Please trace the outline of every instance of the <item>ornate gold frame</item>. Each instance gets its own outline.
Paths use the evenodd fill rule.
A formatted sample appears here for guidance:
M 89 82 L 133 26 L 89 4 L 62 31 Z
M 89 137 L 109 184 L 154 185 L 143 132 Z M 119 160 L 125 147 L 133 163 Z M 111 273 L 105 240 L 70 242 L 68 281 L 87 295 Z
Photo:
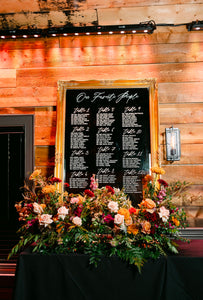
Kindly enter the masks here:
M 159 165 L 159 120 L 158 107 L 157 88 L 156 79 L 145 79 L 143 80 L 102 80 L 98 81 L 94 80 L 88 81 L 59 81 L 58 84 L 57 114 L 56 132 L 55 157 L 55 176 L 62 179 L 62 183 L 58 185 L 61 191 L 63 190 L 64 172 L 64 157 L 65 135 L 65 122 L 66 100 L 66 89 L 75 89 L 108 88 L 126 88 L 130 87 L 141 88 L 149 88 L 149 101 L 150 123 L 151 162 L 151 166 L 155 166 Z

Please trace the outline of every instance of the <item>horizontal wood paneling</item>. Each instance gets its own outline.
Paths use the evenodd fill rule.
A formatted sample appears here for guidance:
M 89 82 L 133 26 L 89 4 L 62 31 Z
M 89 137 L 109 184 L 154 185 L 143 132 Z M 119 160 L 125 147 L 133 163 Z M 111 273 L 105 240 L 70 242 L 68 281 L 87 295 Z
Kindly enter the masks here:
M 74 10 L 72 9 L 78 10 L 85 9 L 106 8 L 119 7 L 123 7 L 136 6 L 134 7 L 147 6 L 165 5 L 169 4 L 171 5 L 178 4 L 193 4 L 202 3 L 201 0 L 158 0 L 160 1 L 154 0 L 143 0 L 140 4 L 140 0 L 110 0 L 112 1 L 106 0 L 101 1 L 97 0 L 70 0 L 66 1 L 56 0 L 55 1 L 51 0 L 31 0 L 33 1 L 28 0 L 24 0 L 23 5 L 21 0 L 10 0 L 3 3 L 5 4 L 0 7 L 0 13 L 4 13 L 21 12 L 23 11 L 25 7 L 29 8 L 29 12 L 45 11 L 62 10 Z
M 22 1 L 20 0 L 8 0 L 10 1 L 5 1 L 4 0 L 3 5 L 0 6 L 0 13 L 6 13 L 19 12 L 23 10 L 22 3 Z M 23 4 L 24 8 L 29 7 L 29 11 L 35 11 L 39 10 L 38 0 L 31 0 L 33 1 L 28 0 L 24 0 Z
M 11 87 L 16 87 L 16 70 L 14 69 L 0 69 L 0 88 Z
M 117 65 L 112 68 L 112 66 L 87 67 L 63 68 L 34 69 L 23 69 L 17 70 L 17 87 L 24 87 L 35 86 L 39 87 L 46 86 L 50 87 L 53 86 L 57 86 L 57 80 L 91 80 L 95 78 L 99 80 L 104 79 L 134 79 L 153 78 L 157 78 L 158 83 L 163 82 L 171 82 L 200 81 L 203 77 L 203 61 L 198 63 L 189 63 L 185 64 L 183 63 L 166 64 L 162 64 L 154 65 L 156 64 L 142 65 L 128 65 L 126 68 L 126 65 L 118 66 Z
M 56 128 L 51 126 L 35 126 L 35 132 L 34 145 L 55 145 L 55 142 Z
M 28 86 L 26 87 L 8 88 L 0 89 L 0 107 L 22 107 L 22 105 L 25 107 L 51 106 L 55 106 L 56 105 L 57 93 L 57 89 L 54 87 L 49 87 L 45 86 L 37 87 L 33 86 Z M 26 81 L 26 78 L 23 79 Z
M 185 103 L 179 104 L 164 104 L 159 106 L 160 118 L 160 124 L 167 124 L 171 125 L 172 124 L 193 123 L 203 123 L 203 102 L 199 103 L 188 103 L 186 106 Z
M 161 83 L 158 85 L 158 89 L 159 103 L 180 103 L 184 102 L 186 107 L 189 105 L 185 103 L 196 102 L 203 102 L 203 81 L 202 78 L 199 79 L 202 80 L 202 81 L 194 82 L 180 82 L 182 83 L 177 82 L 167 83 Z
M 1 115 L 14 114 L 33 114 L 35 113 L 35 109 L 33 108 L 21 107 L 17 108 L 11 107 L 7 107 L 9 108 L 0 108 L 0 113 Z
M 54 111 L 52 107 L 43 109 L 41 108 L 35 109 L 35 126 L 40 127 L 56 127 L 56 111 Z
M 182 142 L 181 147 L 181 156 L 180 161 L 175 161 L 174 160 L 173 165 L 188 164 L 203 164 L 203 144 L 183 144 Z M 166 165 L 171 165 L 171 162 L 165 160 L 166 158 L 166 154 L 165 145 L 161 145 L 160 149 L 161 163 Z
M 101 1 L 99 0 L 87 0 L 86 3 L 87 1 L 88 8 L 103 8 L 122 7 L 134 7 L 147 6 L 165 5 L 170 4 L 168 5 L 181 4 L 193 4 L 202 3 L 202 1 L 200 0 L 158 0 L 160 1 L 154 0 L 144 0 L 140 2 L 140 0 L 110 0 L 112 1 L 106 0 Z
M 203 144 L 203 123 L 199 123 L 181 124 L 174 124 L 174 123 L 170 125 L 174 125 L 172 126 L 177 127 L 180 129 L 181 140 L 181 144 Z M 168 127 L 169 127 L 167 123 L 167 126 L 161 125 L 160 128 L 160 143 L 163 144 L 164 142 L 163 136 L 165 132 L 165 128 Z
M 16 68 L 35 68 L 58 67 L 60 68 L 65 67 L 70 67 L 98 65 L 112 65 L 135 64 L 153 64 L 162 63 L 195 62 L 199 62 L 203 61 L 203 43 L 189 44 L 191 43 L 183 43 L 177 44 L 165 44 L 149 45 L 148 47 L 145 45 L 130 45 L 125 47 L 121 46 L 90 47 L 76 48 L 58 48 L 50 49 L 45 52 L 44 49 L 25 49 L 20 51 L 18 50 L 2 50 L 0 58 L 0 62 L 1 68 L 11 68 L 15 65 Z
M 59 38 L 57 37 L 52 37 L 50 38 L 35 38 L 37 39 L 30 38 L 24 39 L 24 38 L 12 40 L 7 40 L 1 39 L 0 42 L 0 49 L 4 51 L 14 50 L 33 49 L 44 49 L 44 52 L 46 52 L 46 49 L 53 48 L 58 48 L 59 46 Z
M 157 23 L 175 23 L 173 24 L 181 23 L 190 22 L 197 19 L 202 20 L 203 3 L 199 4 L 195 4 L 191 5 L 189 4 L 165 5 L 155 6 L 151 5 L 147 7 L 141 6 L 137 10 L 137 7 L 123 7 L 103 9 L 98 9 L 98 15 L 99 25 L 120 24 L 134 24 L 136 19 L 136 24 L 140 23 L 140 22 L 153 20 Z
M 195 184 L 203 185 L 203 165 L 175 165 L 171 164 L 170 166 L 168 165 L 164 165 L 163 163 L 163 166 L 166 172 L 165 175 L 162 176 L 162 178 L 168 182 L 177 181 L 185 181 Z

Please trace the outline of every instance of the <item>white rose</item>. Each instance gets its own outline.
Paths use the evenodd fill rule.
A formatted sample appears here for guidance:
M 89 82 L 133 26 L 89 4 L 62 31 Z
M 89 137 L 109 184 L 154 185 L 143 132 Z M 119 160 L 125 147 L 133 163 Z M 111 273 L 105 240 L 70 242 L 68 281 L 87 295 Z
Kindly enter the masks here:
M 40 225 L 44 225 L 45 227 L 53 222 L 52 218 L 51 220 L 52 216 L 53 215 L 46 214 L 42 214 L 39 219 L 39 223 Z
M 110 201 L 108 204 L 108 208 L 109 208 L 111 212 L 117 212 L 118 210 L 118 203 L 114 201 Z
M 170 211 L 163 206 L 161 207 L 160 208 L 159 217 L 161 218 L 163 222 L 167 222 L 167 221 L 169 217 Z
M 69 209 L 68 209 L 64 206 L 63 206 L 58 209 L 58 213 L 59 219 L 60 217 L 63 221 L 64 219 L 69 212 Z
M 43 209 L 38 203 L 34 202 L 33 205 L 33 211 L 38 214 L 41 214 L 43 211 Z
M 116 214 L 114 219 L 114 223 L 118 225 L 120 225 L 124 223 L 124 216 L 120 214 Z
M 74 217 L 72 221 L 75 225 L 80 226 L 82 225 L 82 221 L 80 217 Z

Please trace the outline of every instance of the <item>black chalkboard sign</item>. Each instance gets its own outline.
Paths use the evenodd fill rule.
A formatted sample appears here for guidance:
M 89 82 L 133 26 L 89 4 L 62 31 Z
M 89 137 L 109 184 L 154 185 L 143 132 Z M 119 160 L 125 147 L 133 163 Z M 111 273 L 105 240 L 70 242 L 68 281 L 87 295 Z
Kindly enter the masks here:
M 99 182 L 99 186 L 111 185 L 112 187 L 123 188 L 134 202 L 139 202 L 142 197 L 142 192 L 141 177 L 149 171 L 149 157 L 151 152 L 150 145 L 149 88 L 110 88 L 94 89 L 66 89 L 66 96 L 65 133 L 65 179 L 70 185 L 70 190 L 74 193 L 83 191 L 90 185 L 90 177 L 95 173 Z
M 90 177 L 95 174 L 99 182 L 99 187 L 109 185 L 115 188 L 124 188 L 125 192 L 129 195 L 134 205 L 142 199 L 142 188 L 141 179 L 145 174 L 149 172 L 151 165 L 155 166 L 159 165 L 158 158 L 159 137 L 158 130 L 158 106 L 156 81 L 153 79 L 145 79 L 141 80 L 117 80 L 113 81 L 109 80 L 95 81 L 59 81 L 58 85 L 57 116 L 56 149 L 55 162 L 55 176 L 61 178 L 62 182 L 59 185 L 59 190 L 64 191 L 64 181 L 70 184 L 69 192 L 74 193 L 82 192 L 89 187 L 90 181 Z

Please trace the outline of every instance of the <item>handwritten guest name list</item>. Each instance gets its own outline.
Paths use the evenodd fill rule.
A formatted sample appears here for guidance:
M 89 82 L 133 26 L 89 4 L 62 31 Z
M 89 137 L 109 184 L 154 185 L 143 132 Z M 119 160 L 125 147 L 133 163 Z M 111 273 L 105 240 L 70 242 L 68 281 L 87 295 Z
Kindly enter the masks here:
M 150 140 L 149 135 L 149 93 L 147 88 L 131 88 L 127 89 L 119 88 L 115 89 L 88 89 L 82 90 L 75 89 L 67 90 L 66 101 L 65 151 L 66 171 L 65 169 L 66 180 L 70 185 L 71 192 L 79 192 L 89 187 L 91 174 L 96 174 L 100 186 L 110 185 L 114 187 L 123 188 L 130 196 L 133 202 L 141 201 L 142 193 L 141 178 L 143 173 L 147 173 L 149 166 Z

